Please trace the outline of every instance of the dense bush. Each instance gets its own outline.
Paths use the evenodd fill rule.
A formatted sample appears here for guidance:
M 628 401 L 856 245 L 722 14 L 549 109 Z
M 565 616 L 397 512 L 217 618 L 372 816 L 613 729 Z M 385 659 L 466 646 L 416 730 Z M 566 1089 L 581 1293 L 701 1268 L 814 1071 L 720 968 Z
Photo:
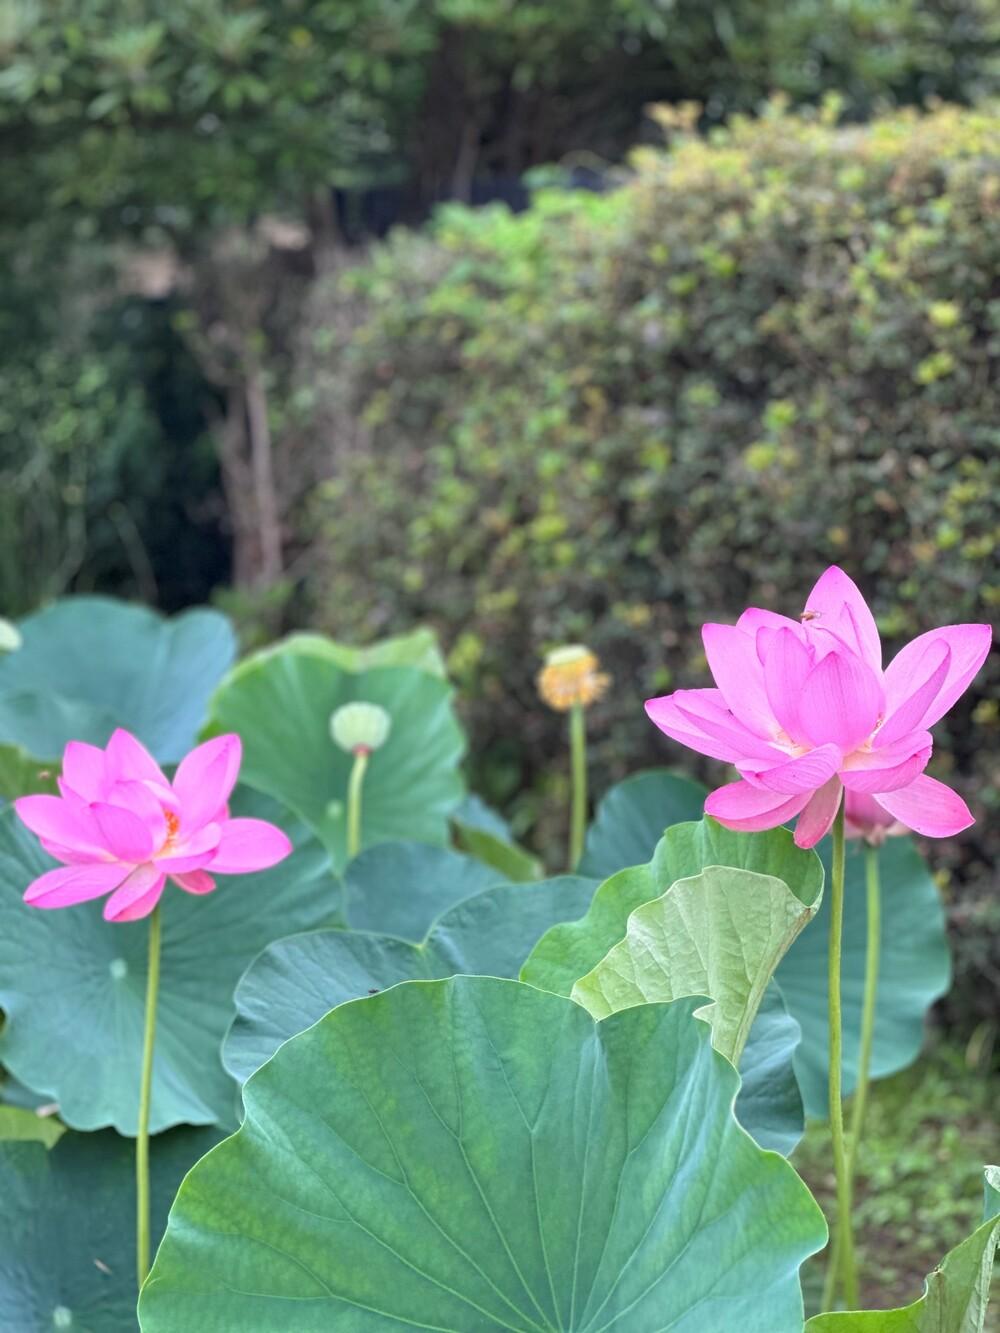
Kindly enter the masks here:
M 622 188 L 603 197 L 545 192 L 526 215 L 445 208 L 429 235 L 396 234 L 349 283 L 367 302 L 361 327 L 346 334 L 335 317 L 344 293 L 329 289 L 316 339 L 318 409 L 362 423 L 319 504 L 319 567 L 310 587 L 318 618 L 341 633 L 371 635 L 427 618 L 445 630 L 454 673 L 475 695 L 474 727 L 491 757 L 490 793 L 499 800 L 550 724 L 534 704 L 533 678 L 543 646 L 583 638 L 597 649 L 619 685 L 596 711 L 597 751 L 606 777 L 670 753 L 633 703 L 638 694 L 706 680 L 697 628 L 705 619 L 730 618 L 747 602 L 793 609 L 825 564 L 842 561 L 868 590 L 889 641 L 927 629 L 945 606 L 950 620 L 990 620 L 1000 602 L 996 560 L 1000 479 L 1000 295 L 1000 114 L 943 108 L 925 116 L 898 114 L 860 130 L 773 111 L 758 122 L 738 121 L 706 142 L 674 123 L 670 152 L 642 151 Z M 965 783 L 980 819 L 975 829 L 944 852 L 966 885 L 956 916 L 974 941 L 987 908 L 989 863 L 997 861 L 998 669 L 953 714 L 937 772 Z

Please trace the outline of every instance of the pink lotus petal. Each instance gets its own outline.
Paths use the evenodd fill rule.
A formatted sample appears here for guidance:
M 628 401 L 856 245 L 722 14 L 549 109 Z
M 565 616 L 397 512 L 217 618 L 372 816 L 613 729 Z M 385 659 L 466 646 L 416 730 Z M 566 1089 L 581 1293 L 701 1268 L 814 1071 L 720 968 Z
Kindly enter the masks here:
M 195 870 L 188 873 L 171 875 L 172 880 L 184 891 L 196 895 L 202 895 L 212 892 L 216 887 L 216 882 L 214 878 L 203 870 Z
M 184 873 L 202 868 L 210 864 L 219 845 L 223 828 L 221 824 L 212 823 L 199 828 L 189 837 L 181 836 L 175 844 L 166 846 L 161 855 L 156 858 L 156 863 L 161 870 L 169 874 Z
M 101 834 L 103 843 L 117 860 L 135 865 L 146 861 L 157 848 L 152 833 L 146 822 L 138 815 L 127 809 L 104 802 L 97 802 L 90 807 Z
M 946 678 L 924 714 L 915 724 L 928 729 L 948 711 L 969 685 L 988 655 L 992 640 L 991 626 L 980 624 L 960 624 L 940 628 L 918 636 L 901 650 L 885 670 L 885 681 L 888 715 L 897 710 L 925 681 L 930 666 L 924 661 L 928 650 L 941 644 L 947 645 L 951 655 Z
M 856 751 L 845 759 L 840 775 L 846 789 L 850 792 L 871 794 L 891 791 L 908 785 L 923 771 L 930 759 L 934 743 L 929 732 L 917 731 L 882 749 Z
M 813 668 L 813 659 L 809 650 L 795 631 L 783 628 L 776 631 L 762 630 L 758 633 L 768 637 L 766 644 L 762 641 L 757 647 L 763 663 L 765 688 L 769 705 L 775 717 L 790 737 L 795 740 L 803 738 L 805 732 L 800 713 L 800 705 L 806 680 Z
M 972 825 L 975 821 L 964 800 L 948 786 L 923 773 L 907 786 L 888 793 L 878 793 L 876 799 L 888 813 L 914 831 L 927 837 L 948 837 Z
M 718 743 L 712 752 L 713 756 L 734 762 L 739 758 L 757 755 L 763 759 L 772 759 L 775 753 L 773 746 L 747 729 L 729 710 L 720 691 L 713 689 L 681 690 L 669 696 L 675 712 L 680 718 L 680 729 L 702 737 L 705 741 Z
M 128 812 L 142 821 L 147 828 L 155 849 L 160 847 L 167 838 L 168 828 L 164 807 L 153 786 L 143 781 L 128 780 L 114 783 L 110 788 L 105 803 Z
M 159 900 L 166 882 L 165 877 L 154 864 L 149 863 L 135 867 L 124 882 L 111 896 L 105 906 L 103 914 L 106 920 L 118 923 L 132 921 L 145 917 L 153 910 Z
M 106 749 L 107 774 L 110 781 L 140 781 L 162 786 L 169 786 L 167 779 L 151 754 L 139 740 L 126 730 L 118 728 L 111 736 Z
M 14 803 L 15 812 L 24 824 L 40 838 L 66 848 L 88 859 L 107 861 L 110 857 L 99 826 L 87 807 L 49 795 L 36 795 L 18 798 Z
M 279 828 L 263 820 L 248 818 L 238 818 L 227 821 L 222 827 L 222 837 L 210 868 L 214 874 L 237 874 L 266 869 L 281 861 L 293 851 L 291 841 Z
M 173 787 L 181 806 L 182 826 L 191 831 L 220 817 L 236 782 L 241 762 L 242 748 L 239 735 L 229 734 L 214 738 L 197 747 L 182 760 L 175 774 Z
M 765 609 L 749 608 L 740 615 L 737 621 L 737 627 L 754 638 L 755 642 L 759 647 L 761 641 L 760 630 L 764 629 L 772 633 L 785 629 L 792 630 L 799 638 L 803 638 L 801 622 Z M 767 642 L 767 635 L 763 641 Z
M 878 749 L 890 746 L 897 740 L 920 726 L 921 721 L 927 714 L 932 703 L 938 696 L 950 670 L 951 652 L 947 642 L 938 639 L 927 649 L 911 678 L 911 692 L 894 707 L 887 701 L 886 709 L 893 708 L 875 737 L 874 744 Z
M 844 651 L 832 651 L 812 669 L 803 686 L 799 704 L 800 716 L 808 737 L 816 745 L 833 743 L 848 753 L 870 735 L 883 708 L 883 693 L 879 679 L 858 657 Z
M 645 702 L 645 711 L 654 724 L 666 735 L 698 753 L 727 762 L 735 762 L 739 752 L 732 742 L 724 740 L 713 734 L 709 734 L 690 714 L 682 711 L 677 702 L 675 694 L 650 699 Z M 719 694 L 715 689 L 704 693 Z
M 881 671 L 882 655 L 880 636 L 872 613 L 856 584 L 843 570 L 836 566 L 831 566 L 821 576 L 806 599 L 805 613 L 816 617 L 814 624 L 837 635 L 875 672 Z
M 776 793 L 790 795 L 816 791 L 835 775 L 842 760 L 841 750 L 833 745 L 824 745 L 795 758 L 785 757 L 777 763 L 762 768 L 754 761 L 750 760 L 738 765 L 740 772 L 755 785 Z
M 129 872 L 129 867 L 115 863 L 106 863 L 99 864 L 62 867 L 48 871 L 33 881 L 23 895 L 25 903 L 39 908 L 50 909 L 72 906 L 101 896 L 117 888 Z
M 706 656 L 716 684 L 720 690 L 728 707 L 739 720 L 754 733 L 766 739 L 771 739 L 778 728 L 768 701 L 764 684 L 763 668 L 757 655 L 755 638 L 734 626 L 710 623 L 703 626 L 702 635 Z
M 840 805 L 843 788 L 839 778 L 835 777 L 814 793 L 800 815 L 796 825 L 794 840 L 797 846 L 804 849 L 812 848 L 827 834 L 832 826 Z
M 103 799 L 109 782 L 107 775 L 105 752 L 98 747 L 84 742 L 70 741 L 65 748 L 62 763 L 61 791 L 67 788 L 85 803 Z
M 739 781 L 714 790 L 705 801 L 705 811 L 726 827 L 738 831 L 761 831 L 780 826 L 800 811 L 808 799 L 806 794 L 789 797 L 758 788 L 745 781 Z

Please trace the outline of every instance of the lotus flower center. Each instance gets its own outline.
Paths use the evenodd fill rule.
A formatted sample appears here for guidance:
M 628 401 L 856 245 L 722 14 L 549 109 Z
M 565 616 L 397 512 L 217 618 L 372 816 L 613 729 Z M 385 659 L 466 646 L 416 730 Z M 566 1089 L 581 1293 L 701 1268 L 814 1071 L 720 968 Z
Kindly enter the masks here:
M 164 849 L 169 848 L 175 841 L 179 831 L 180 821 L 178 816 L 175 812 L 168 810 L 164 810 L 164 814 L 167 830 L 167 836 L 164 845 Z

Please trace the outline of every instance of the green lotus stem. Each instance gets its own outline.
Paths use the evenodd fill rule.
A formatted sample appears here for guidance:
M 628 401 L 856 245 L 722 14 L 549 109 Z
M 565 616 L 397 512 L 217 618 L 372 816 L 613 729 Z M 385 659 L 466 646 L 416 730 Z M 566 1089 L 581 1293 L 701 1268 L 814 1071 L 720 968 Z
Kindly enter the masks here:
M 568 867 L 571 872 L 575 870 L 582 856 L 583 851 L 587 806 L 587 771 L 585 713 L 582 703 L 572 704 L 569 715 L 571 769 L 571 811 Z
M 136 1249 L 138 1286 L 142 1287 L 150 1267 L 149 1141 L 149 1128 L 158 987 L 159 982 L 161 934 L 160 908 L 157 904 L 149 918 L 148 962 L 143 1050 L 136 1145 Z
M 858 1295 L 851 1217 L 851 1189 L 850 1168 L 845 1142 L 842 1096 L 842 1009 L 841 986 L 843 919 L 845 877 L 845 813 L 843 799 L 833 824 L 833 845 L 829 942 L 829 1069 L 828 1073 L 830 1126 L 836 1182 L 836 1223 L 823 1292 L 822 1310 L 831 1310 L 839 1276 L 846 1308 L 857 1309 Z
M 350 861 L 361 851 L 362 792 L 364 777 L 371 753 L 367 747 L 359 746 L 354 750 L 354 760 L 349 780 L 347 814 L 347 856 Z
M 857 1085 L 853 1101 L 850 1130 L 849 1162 L 852 1192 L 857 1153 L 862 1136 L 869 1085 L 878 989 L 881 937 L 881 909 L 878 853 L 876 847 L 868 846 L 866 852 L 867 929 L 865 975 Z

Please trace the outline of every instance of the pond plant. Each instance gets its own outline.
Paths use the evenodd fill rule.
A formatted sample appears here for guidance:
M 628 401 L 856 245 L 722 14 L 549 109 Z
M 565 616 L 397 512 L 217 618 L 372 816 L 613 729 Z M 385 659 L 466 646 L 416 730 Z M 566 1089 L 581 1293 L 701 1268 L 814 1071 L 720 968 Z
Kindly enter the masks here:
M 961 797 L 927 774 L 933 726 L 970 684 L 991 646 L 987 625 L 946 626 L 917 638 L 884 667 L 876 622 L 854 582 L 836 567 L 819 579 L 798 619 L 751 607 L 732 625 L 705 625 L 705 653 L 716 686 L 648 700 L 648 717 L 672 740 L 734 767 L 739 777 L 710 793 L 676 771 L 639 772 L 604 794 L 588 826 L 585 710 L 612 684 L 583 645 L 550 651 L 538 679 L 543 700 L 569 717 L 569 871 L 547 878 L 501 817 L 463 787 L 464 740 L 440 651 L 426 630 L 359 649 L 299 633 L 236 664 L 227 623 L 211 611 L 166 620 L 104 599 L 69 599 L 20 622 L 0 668 L 0 1052 L 0 1329 L 162 1333 L 406 1329 L 530 1333 L 982 1333 L 1000 1224 L 1000 1170 L 986 1165 L 983 1223 L 942 1261 L 909 1307 L 860 1311 L 852 1219 L 854 1169 L 870 1083 L 917 1058 L 926 1009 L 948 986 L 948 956 L 938 892 L 909 836 L 951 837 L 973 820 Z M 829 1116 L 837 1190 L 832 1232 L 793 1163 L 805 1116 Z M 821 1308 L 806 1311 L 800 1269 L 827 1246 Z

